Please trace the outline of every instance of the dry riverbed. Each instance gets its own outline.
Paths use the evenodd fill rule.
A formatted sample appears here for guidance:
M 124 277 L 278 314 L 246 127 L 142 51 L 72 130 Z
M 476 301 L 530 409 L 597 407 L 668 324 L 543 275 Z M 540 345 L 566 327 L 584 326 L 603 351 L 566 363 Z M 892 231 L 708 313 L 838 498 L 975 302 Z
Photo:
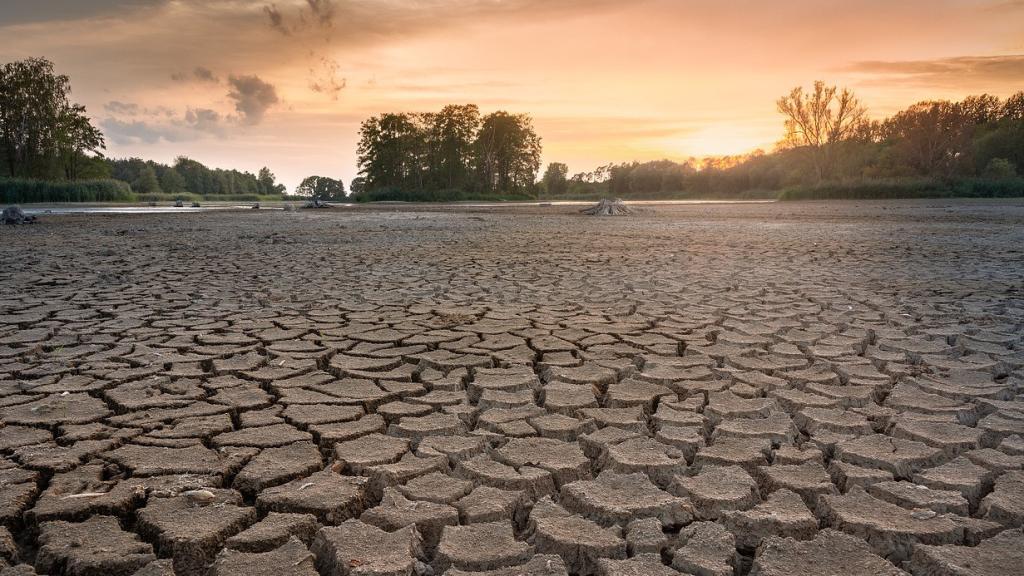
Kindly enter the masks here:
M 151 215 L 44 215 L 38 225 L 0 228 L 0 570 L 0 575 L 460 575 L 864 574 L 975 575 L 1020 574 L 1024 544 L 1024 201 L 935 201 L 646 206 L 630 217 L 586 218 L 573 207 L 377 206 L 294 212 L 253 210 Z

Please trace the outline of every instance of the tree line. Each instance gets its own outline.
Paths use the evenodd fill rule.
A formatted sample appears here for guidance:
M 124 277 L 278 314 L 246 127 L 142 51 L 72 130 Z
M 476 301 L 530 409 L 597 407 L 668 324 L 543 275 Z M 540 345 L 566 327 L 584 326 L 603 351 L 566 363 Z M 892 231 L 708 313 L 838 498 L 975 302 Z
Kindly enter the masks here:
M 540 164 L 541 142 L 528 115 L 498 111 L 482 116 L 476 105 L 447 105 L 438 112 L 424 113 L 384 113 L 365 120 L 361 125 L 357 151 L 359 176 L 350 187 L 355 200 L 451 200 L 469 197 L 513 196 L 524 197 L 534 194 Z
M 137 158 L 119 159 L 103 159 L 105 169 L 100 177 L 108 177 L 130 184 L 133 191 L 143 194 L 169 194 L 188 193 L 205 196 L 232 195 L 280 195 L 286 192 L 285 186 L 276 182 L 276 176 L 265 166 L 257 174 L 231 169 L 210 168 L 197 161 L 180 155 L 172 165 Z
M 842 197 L 842 189 L 873 189 L 881 193 L 900 196 L 902 186 L 907 194 L 947 192 L 959 195 L 1024 195 L 1020 171 L 1024 166 L 1024 91 L 1003 99 L 987 94 L 969 96 L 960 101 L 932 100 L 918 102 L 885 119 L 869 120 L 867 110 L 852 91 L 817 82 L 810 91 L 797 88 L 778 100 L 777 109 L 784 118 L 784 135 L 773 152 L 755 151 L 748 154 L 699 159 L 614 163 L 569 176 L 565 164 L 550 163 L 541 184 L 544 195 L 552 197 L 614 196 L 639 198 L 776 196 L 779 190 L 825 188 Z
M 285 194 L 285 188 L 265 166 L 256 174 L 230 169 L 209 168 L 201 163 L 183 156 L 170 165 L 137 158 L 111 159 L 104 156 L 105 140 L 99 129 L 93 126 L 84 106 L 71 102 L 70 78 L 55 72 L 53 63 L 43 58 L 29 58 L 0 66 L 0 148 L 4 157 L 0 161 L 0 185 L 11 190 L 10 195 L 37 196 L 41 202 L 51 198 L 117 200 L 129 198 L 131 193 L 152 194 L 192 194 L 206 196 L 252 196 Z M 96 181 L 76 187 L 74 182 Z M 47 186 L 47 182 L 64 184 Z
M 324 200 L 393 200 L 420 201 L 546 197 L 559 198 L 614 196 L 627 198 L 774 197 L 780 190 L 793 197 L 838 197 L 849 193 L 885 195 L 945 193 L 959 195 L 1024 195 L 1024 91 L 1004 99 L 984 93 L 957 101 L 929 100 L 916 103 L 884 119 L 872 119 L 854 92 L 817 82 L 808 91 L 798 86 L 775 103 L 783 119 L 783 135 L 773 151 L 698 159 L 611 163 L 571 175 L 567 164 L 552 161 L 539 180 L 541 142 L 528 115 L 496 111 L 483 116 L 476 105 L 449 105 L 434 113 L 383 113 L 367 119 L 360 126 L 357 154 L 359 172 L 347 194 L 343 181 L 324 176 L 307 176 L 294 194 Z M 42 58 L 30 58 L 0 66 L 0 190 L 15 198 L 122 199 L 137 193 L 248 197 L 285 194 L 285 188 L 266 166 L 256 173 L 209 167 L 182 155 L 170 165 L 136 158 L 112 159 L 104 157 L 105 141 L 81 105 L 72 102 L 69 78 L 55 72 L 52 62 Z M 93 183 L 76 189 L 75 184 L 85 181 Z M 39 183 L 61 183 L 49 188 Z

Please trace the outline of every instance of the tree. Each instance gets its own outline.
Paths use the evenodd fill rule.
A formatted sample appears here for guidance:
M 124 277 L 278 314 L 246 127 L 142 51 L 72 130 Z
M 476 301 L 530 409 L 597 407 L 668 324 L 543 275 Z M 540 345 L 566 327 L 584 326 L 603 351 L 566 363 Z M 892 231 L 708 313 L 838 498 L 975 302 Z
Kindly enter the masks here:
M 350 192 L 353 197 L 357 197 L 363 194 L 366 190 L 366 182 L 364 177 L 359 176 L 352 179 L 350 186 Z
M 568 166 L 563 163 L 553 162 L 548 164 L 542 179 L 546 193 L 550 196 L 555 196 L 564 195 L 568 189 Z
M 138 177 L 132 184 L 133 190 L 140 193 L 160 193 L 161 190 L 155 170 L 150 164 L 145 164 L 141 170 Z
M 831 177 L 835 167 L 838 144 L 852 138 L 861 130 L 866 114 L 866 110 L 852 92 L 845 88 L 837 94 L 836 86 L 828 86 L 816 80 L 812 94 L 805 94 L 802 87 L 795 87 L 789 95 L 777 100 L 778 111 L 786 117 L 783 147 L 800 147 L 808 152 L 817 182 Z
M 158 176 L 160 186 L 163 191 L 170 193 L 175 193 L 185 191 L 185 180 L 177 170 L 173 167 L 168 167 L 164 166 Z
M 530 117 L 525 114 L 512 114 L 499 110 L 484 117 L 474 144 L 475 164 L 477 175 L 477 184 L 480 190 L 486 193 L 521 193 L 530 191 L 533 187 L 540 164 L 541 145 L 540 139 L 534 131 Z
M 309 196 L 312 200 L 331 201 L 344 201 L 346 198 L 343 181 L 321 176 L 309 176 L 302 181 L 295 191 L 295 194 L 301 196 Z
M 1006 159 L 1002 158 L 993 158 L 987 165 L 982 174 L 984 177 L 998 180 L 1015 178 L 1017 175 L 1016 168 L 1013 163 Z
M 68 76 L 55 74 L 52 61 L 41 58 L 30 58 L 6 64 L 0 68 L 0 142 L 7 174 L 11 176 L 46 178 L 53 175 L 53 165 L 59 165 L 62 177 L 69 179 L 77 179 L 81 155 L 96 153 L 105 146 L 103 136 L 90 122 L 84 107 L 69 102 L 70 82 Z
M 473 140 L 480 126 L 480 115 L 477 105 L 447 105 L 438 113 L 423 116 L 427 127 L 426 140 L 428 151 L 427 165 L 430 183 L 442 189 L 464 189 L 469 187 L 472 167 Z
M 360 128 L 360 140 L 357 148 L 357 152 L 360 174 L 365 178 L 367 187 L 371 190 L 387 188 L 410 190 L 422 190 L 424 182 L 424 160 L 427 155 L 426 137 L 421 115 L 398 113 L 387 113 L 364 120 Z
M 905 164 L 921 175 L 951 175 L 969 165 L 974 121 L 959 104 L 946 101 L 929 101 L 915 104 L 886 120 L 883 124 L 882 131 L 885 139 L 889 141 L 897 155 L 898 162 Z
M 259 171 L 257 179 L 259 193 L 268 195 L 275 194 L 284 194 L 286 191 L 286 187 L 282 184 L 277 184 L 275 175 L 266 167 L 262 167 Z

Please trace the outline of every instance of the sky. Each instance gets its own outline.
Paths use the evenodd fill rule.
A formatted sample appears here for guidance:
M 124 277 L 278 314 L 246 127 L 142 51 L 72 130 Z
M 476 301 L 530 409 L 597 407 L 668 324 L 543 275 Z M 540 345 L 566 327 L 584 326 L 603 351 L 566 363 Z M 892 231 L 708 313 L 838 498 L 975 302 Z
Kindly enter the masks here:
M 819 80 L 853 89 L 873 117 L 881 118 L 914 102 L 986 92 L 1004 97 L 1024 88 L 1024 0 L 491 0 L 0 0 L 0 63 L 33 56 L 52 59 L 58 71 L 71 77 L 73 99 L 83 105 L 106 136 L 108 156 L 134 156 L 166 162 L 184 154 L 210 166 L 254 171 L 267 165 L 291 190 L 308 174 L 350 180 L 357 175 L 356 148 L 360 121 L 379 112 L 432 112 L 447 104 L 476 103 L 484 114 L 497 110 L 530 113 L 543 144 L 543 162 L 566 162 L 572 174 L 611 162 L 733 154 L 772 148 L 783 132 L 775 101 L 794 87 Z

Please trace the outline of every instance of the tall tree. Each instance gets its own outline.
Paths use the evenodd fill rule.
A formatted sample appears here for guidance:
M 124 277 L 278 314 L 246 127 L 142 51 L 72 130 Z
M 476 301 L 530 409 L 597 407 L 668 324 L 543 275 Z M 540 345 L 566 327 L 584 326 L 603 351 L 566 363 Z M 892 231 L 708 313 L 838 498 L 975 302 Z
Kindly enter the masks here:
M 568 167 L 565 163 L 553 162 L 548 164 L 542 179 L 546 193 L 551 196 L 557 196 L 564 195 L 568 189 Z
M 419 190 L 423 189 L 424 171 L 424 160 L 426 156 L 426 139 L 420 115 L 401 113 L 385 113 L 365 120 L 360 126 L 360 139 L 357 150 L 360 174 L 365 177 L 367 188 L 372 189 L 392 188 L 411 190 Z
M 68 76 L 55 74 L 52 61 L 41 58 L 31 58 L 6 64 L 0 68 L 0 139 L 6 172 L 11 176 L 47 178 L 53 175 L 52 167 L 59 164 L 63 178 L 77 178 L 78 156 L 88 153 L 96 153 L 105 146 L 102 134 L 90 124 L 85 107 L 69 102 L 70 82 Z
M 915 104 L 886 120 L 882 128 L 883 135 L 892 145 L 898 156 L 898 161 L 908 166 L 920 175 L 950 175 L 969 168 L 972 149 L 971 142 L 975 125 L 973 114 L 960 104 L 946 101 L 930 101 Z
M 448 105 L 436 114 L 423 115 L 427 121 L 428 170 L 431 183 L 443 189 L 466 189 L 470 182 L 472 166 L 473 141 L 480 125 L 480 114 L 477 105 Z
M 131 184 L 134 191 L 142 193 L 157 193 L 162 192 L 154 167 L 146 163 L 142 168 L 136 180 Z
M 839 92 L 835 86 L 826 86 L 822 81 L 815 81 L 813 93 L 805 93 L 802 87 L 796 87 L 786 96 L 777 101 L 777 110 L 786 117 L 783 146 L 802 148 L 808 152 L 817 182 L 833 176 L 839 144 L 852 138 L 861 131 L 866 114 L 866 110 L 852 92 L 845 88 Z
M 540 164 L 541 145 L 540 139 L 534 131 L 530 117 L 525 114 L 512 114 L 499 110 L 484 117 L 474 145 L 477 176 L 477 183 L 481 190 L 488 193 L 520 193 L 530 191 L 535 183 Z

